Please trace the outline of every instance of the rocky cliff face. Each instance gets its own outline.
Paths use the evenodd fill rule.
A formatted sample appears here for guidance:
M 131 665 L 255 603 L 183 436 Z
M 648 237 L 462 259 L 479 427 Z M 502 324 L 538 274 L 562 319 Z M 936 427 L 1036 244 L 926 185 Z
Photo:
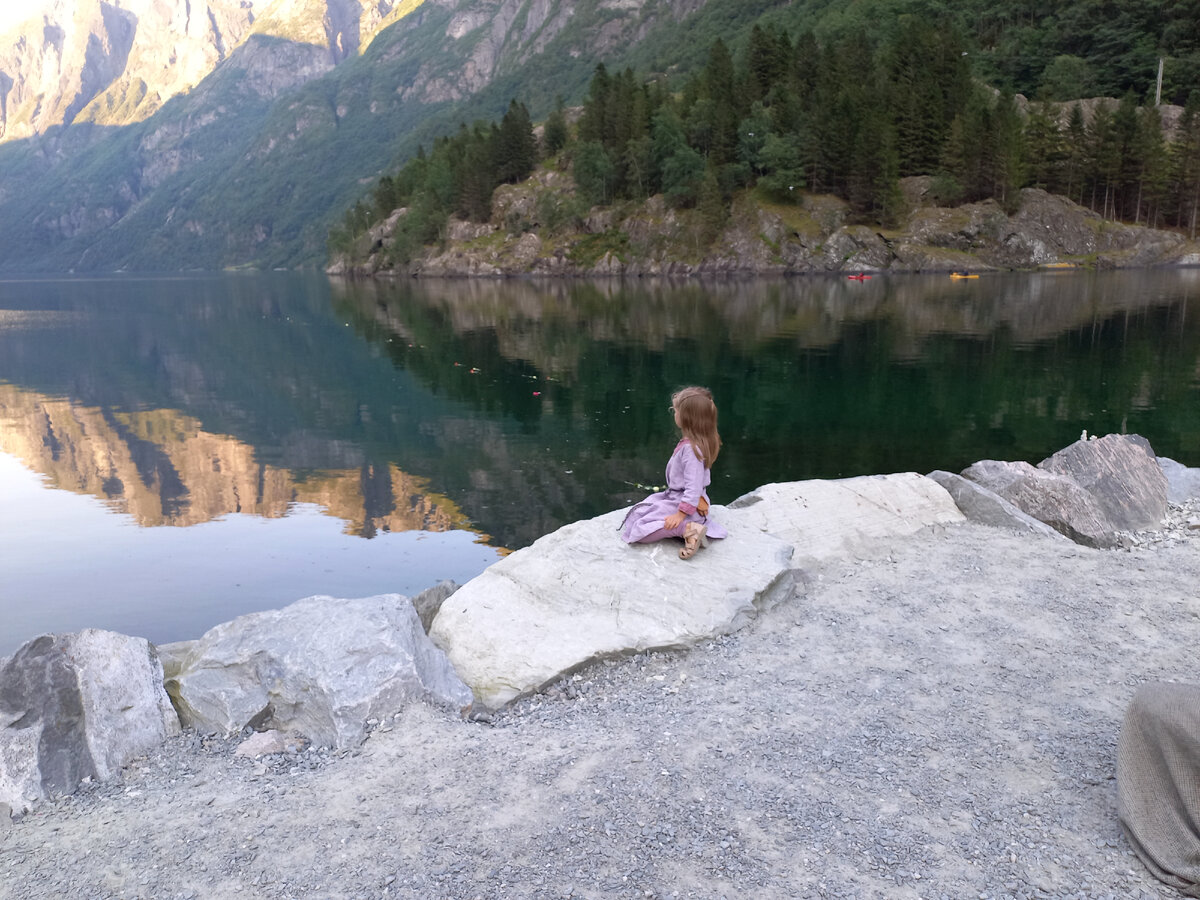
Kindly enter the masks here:
M 320 74 L 361 49 L 364 42 L 421 0 L 133 0 L 53 0 L 0 40 L 0 140 L 11 140 L 44 133 L 51 127 L 80 121 L 116 126 L 146 119 L 172 97 L 192 89 L 253 35 L 282 38 L 319 49 L 320 66 L 295 68 L 282 59 L 273 62 L 270 94 Z

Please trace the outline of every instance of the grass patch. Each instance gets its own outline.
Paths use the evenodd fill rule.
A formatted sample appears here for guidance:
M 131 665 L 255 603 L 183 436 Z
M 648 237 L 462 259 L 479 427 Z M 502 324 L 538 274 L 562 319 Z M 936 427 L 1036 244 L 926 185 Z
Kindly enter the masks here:
M 573 244 L 567 256 L 576 265 L 587 268 L 595 266 L 606 254 L 611 253 L 623 262 L 626 261 L 629 248 L 628 235 L 617 229 L 611 229 L 600 234 L 591 234 L 583 236 Z

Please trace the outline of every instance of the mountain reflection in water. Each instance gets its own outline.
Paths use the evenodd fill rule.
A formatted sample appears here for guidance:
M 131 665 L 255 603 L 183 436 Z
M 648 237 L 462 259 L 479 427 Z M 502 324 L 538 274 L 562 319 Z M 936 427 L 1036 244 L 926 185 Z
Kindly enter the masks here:
M 680 385 L 699 382 L 715 390 L 724 444 L 710 493 L 721 504 L 765 482 L 895 471 L 955 470 L 983 457 L 1037 461 L 1088 432 L 1141 432 L 1161 454 L 1200 466 L 1200 270 L 998 275 L 958 283 L 943 276 L 878 277 L 863 283 L 828 277 L 717 283 L 534 281 L 344 282 L 293 274 L 0 282 L 0 449 L 57 489 L 73 491 L 142 526 L 174 525 L 171 550 L 198 590 L 217 595 L 250 578 L 244 571 L 202 588 L 216 551 L 195 537 L 219 526 L 257 543 L 240 563 L 283 592 L 253 602 L 276 606 L 309 593 L 421 589 L 441 577 L 470 577 L 504 548 L 519 548 L 570 521 L 626 505 L 659 481 L 676 437 L 666 398 Z M 22 484 L 19 505 L 0 494 L 0 537 L 16 535 L 35 551 L 75 535 L 100 559 L 129 535 L 81 531 L 65 505 Z M 0 615 L 55 579 L 60 595 L 118 574 L 93 575 L 70 550 L 31 574 L 17 597 L 13 554 L 0 554 Z M 243 524 L 247 516 L 280 529 L 277 546 Z M 253 607 L 214 602 L 208 625 Z M 336 544 L 310 515 L 316 509 L 352 544 Z M 140 551 L 139 566 L 151 568 L 162 539 Z M 108 586 L 103 605 L 135 590 L 129 584 Z M 153 634 L 187 638 L 165 621 Z M 290 522 L 309 530 L 302 552 Z M 438 546 L 471 563 L 454 567 Z M 34 507 L 59 510 L 52 525 Z M 395 543 L 407 533 L 422 545 Z
M 204 432 L 197 420 L 171 410 L 123 412 L 81 406 L 69 400 L 56 400 L 0 383 L 0 451 L 19 458 L 30 470 L 46 476 L 48 486 L 96 496 L 117 512 L 129 515 L 139 526 L 191 526 L 237 512 L 278 519 L 286 514 L 293 503 L 311 503 L 345 522 L 345 533 L 371 537 L 378 533 L 417 530 L 440 532 L 469 526 L 465 517 L 448 499 L 429 494 L 423 482 L 390 465 L 363 464 L 358 470 L 312 473 L 302 476 L 278 467 L 257 462 L 253 448 L 233 438 Z

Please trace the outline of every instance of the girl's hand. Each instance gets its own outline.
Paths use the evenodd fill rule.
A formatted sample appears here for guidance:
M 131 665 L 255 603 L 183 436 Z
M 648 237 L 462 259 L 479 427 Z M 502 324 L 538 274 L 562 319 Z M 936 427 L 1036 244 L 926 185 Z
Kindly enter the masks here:
M 677 528 L 682 524 L 686 517 L 684 513 L 680 511 L 677 511 L 666 518 L 664 522 L 664 527 L 669 530 Z

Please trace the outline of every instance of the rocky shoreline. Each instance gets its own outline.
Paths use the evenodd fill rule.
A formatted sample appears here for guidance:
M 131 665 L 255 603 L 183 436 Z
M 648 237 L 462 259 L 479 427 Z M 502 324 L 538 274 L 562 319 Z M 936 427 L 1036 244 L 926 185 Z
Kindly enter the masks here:
M 945 273 L 1047 268 L 1129 268 L 1200 265 L 1200 243 L 1179 233 L 1110 221 L 1064 197 L 1033 188 L 1022 190 L 1016 211 L 1008 213 L 992 200 L 949 208 L 928 204 L 929 178 L 906 178 L 902 185 L 910 211 L 895 230 L 850 223 L 847 204 L 832 196 L 805 196 L 797 205 L 765 205 L 747 196 L 736 203 L 720 235 L 702 249 L 694 211 L 670 209 L 659 196 L 632 207 L 591 209 L 574 228 L 553 227 L 543 219 L 544 210 L 571 202 L 575 185 L 566 174 L 542 169 L 525 183 L 498 187 L 489 223 L 450 220 L 442 244 L 398 265 L 390 256 L 392 237 L 407 211 L 402 208 L 370 230 L 350 255 L 332 259 L 328 274 L 358 277 L 504 277 L 527 276 L 588 277 L 659 277 L 772 276 L 823 273 Z
M 254 729 L 221 737 L 187 729 L 132 759 L 117 779 L 85 781 L 76 793 L 54 796 L 0 823 L 0 897 L 714 897 L 718 896 L 1087 897 L 1170 896 L 1129 852 L 1116 819 L 1113 757 L 1122 714 L 1138 684 L 1193 676 L 1194 586 L 1200 576 L 1200 494 L 1181 496 L 1198 472 L 1179 467 L 1157 528 L 1114 531 L 1116 551 L 1091 548 L 1011 519 L 1005 527 L 958 520 L 808 549 L 786 593 L 733 634 L 717 629 L 686 653 L 657 650 L 599 660 L 472 718 L 419 702 L 365 720 L 361 742 L 334 751 L 300 739 L 256 757 L 243 741 Z M 1137 441 L 1088 441 L 1110 461 Z M 743 510 L 774 508 L 765 487 Z M 853 485 L 859 491 L 889 488 L 886 481 Z

